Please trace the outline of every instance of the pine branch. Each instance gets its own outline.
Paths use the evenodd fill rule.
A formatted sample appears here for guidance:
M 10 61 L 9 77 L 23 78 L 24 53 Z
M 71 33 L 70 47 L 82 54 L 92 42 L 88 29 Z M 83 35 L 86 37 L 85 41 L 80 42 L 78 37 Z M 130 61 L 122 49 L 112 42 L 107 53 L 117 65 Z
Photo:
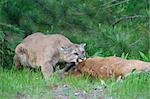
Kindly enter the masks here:
M 1 23 L 0 21 L 0 26 L 6 26 L 4 27 L 12 28 L 13 26 L 9 24 Z
M 24 32 L 26 31 L 22 30 L 21 29 L 10 24 L 2 23 L 0 21 L 0 26 L 9 28 L 16 31 L 20 32 Z
M 123 17 L 119 19 L 111 25 L 113 26 L 113 27 L 117 24 L 121 22 L 122 21 L 131 19 L 140 18 L 143 16 L 141 15 L 137 15 L 133 16 L 129 16 Z
M 111 4 L 117 1 L 118 0 L 113 0 L 111 1 L 106 3 L 102 5 L 103 7 L 109 4 Z
M 103 8 L 104 9 L 110 8 L 114 6 L 118 6 L 118 5 L 131 1 L 129 0 L 125 0 L 120 2 L 119 2 L 111 5 Z
M 95 15 L 95 18 L 98 14 L 100 10 L 103 10 L 108 8 L 110 8 L 114 6 L 120 5 L 119 5 L 130 1 L 130 0 L 124 0 L 124 1 L 117 2 L 117 0 L 113 0 L 109 2 L 104 4 L 104 5 L 102 5 L 102 7 L 99 7 Z M 110 5 L 111 3 L 114 3 L 114 4 Z M 110 6 L 107 6 L 107 5 L 110 5 Z M 116 1 L 117 3 L 115 3 Z M 104 7 L 105 5 L 106 7 Z M 103 7 L 104 7 L 104 8 Z

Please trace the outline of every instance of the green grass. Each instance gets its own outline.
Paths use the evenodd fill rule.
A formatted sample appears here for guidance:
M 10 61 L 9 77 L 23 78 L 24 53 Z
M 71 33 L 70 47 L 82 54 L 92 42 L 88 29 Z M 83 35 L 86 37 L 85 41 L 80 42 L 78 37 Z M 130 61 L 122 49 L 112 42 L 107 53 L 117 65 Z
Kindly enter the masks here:
M 4 99 L 7 98 L 14 97 L 18 94 L 25 94 L 32 95 L 32 97 L 36 97 L 40 92 L 41 90 L 42 92 L 44 85 L 45 87 L 45 82 L 41 76 L 40 73 L 29 72 L 31 71 L 27 70 L 19 71 L 12 70 L 14 69 L 10 70 L 5 70 L 1 69 L 0 72 L 1 70 L 0 77 L 1 79 L 0 86 L 1 84 L 0 89 L 0 97 L 1 95 Z
M 42 98 L 47 99 L 53 99 L 54 97 L 53 88 L 56 86 L 62 86 L 66 85 L 70 87 L 71 91 L 67 94 L 69 97 L 69 99 L 76 99 L 75 95 L 73 93 L 77 92 L 75 91 L 80 91 L 85 92 L 89 94 L 91 94 L 95 93 L 95 89 L 100 87 L 103 91 L 97 94 L 101 94 L 103 98 L 110 99 L 149 99 L 150 95 L 150 74 L 148 73 L 142 73 L 138 74 L 134 72 L 129 76 L 120 81 L 116 81 L 116 80 L 112 78 L 105 80 L 100 79 L 92 78 L 88 76 L 79 76 L 81 77 L 70 76 L 64 77 L 66 78 L 62 80 L 57 76 L 59 75 L 54 75 L 47 81 L 46 82 L 42 76 L 42 74 L 39 70 L 33 71 L 26 68 L 22 70 L 18 71 L 13 68 L 9 70 L 1 67 L 0 70 L 0 99 L 6 99 L 23 98 L 38 99 Z M 143 61 L 150 61 L 150 57 L 141 52 L 139 52 Z M 121 57 L 127 59 L 129 58 L 129 54 L 122 53 Z M 98 51 L 92 56 L 102 56 L 102 51 Z M 97 96 L 96 99 L 98 99 Z
M 134 74 L 119 82 L 117 82 L 113 79 L 105 80 L 96 79 L 92 79 L 89 77 L 75 77 L 71 76 L 67 77 L 63 80 L 61 80 L 56 76 L 52 76 L 48 81 L 44 81 L 44 80 L 40 71 L 35 72 L 25 69 L 22 71 L 17 71 L 14 69 L 6 70 L 11 67 L 13 63 L 14 50 L 17 44 L 19 44 L 23 39 L 25 35 L 39 31 L 46 34 L 53 34 L 58 33 L 63 34 L 70 39 L 73 43 L 86 43 L 86 57 L 97 56 L 111 56 L 115 55 L 127 59 L 139 59 L 145 61 L 150 62 L 149 34 L 149 18 L 150 14 L 149 7 L 149 0 L 143 0 L 144 2 L 139 1 L 141 0 L 127 0 L 129 1 L 118 5 L 118 3 L 124 0 L 70 0 L 40 0 L 40 5 L 34 0 L 15 0 L 15 2 L 12 0 L 0 0 L 0 45 L 3 45 L 0 49 L 0 99 L 13 99 L 19 96 L 25 97 L 33 99 L 42 98 L 53 98 L 52 87 L 56 85 L 68 85 L 74 90 L 81 90 L 90 93 L 96 88 L 107 87 L 104 91 L 106 98 L 123 99 L 149 99 L 150 85 L 150 75 L 145 73 L 140 74 Z M 142 17 L 133 18 L 128 20 L 124 19 L 114 26 L 111 25 L 115 22 L 121 18 L 130 16 L 139 15 Z M 70 95 L 70 99 L 75 99 L 74 95 Z
M 108 93 L 106 94 L 114 99 L 149 99 L 150 95 L 150 74 L 148 73 L 144 73 L 136 74 L 134 73 L 124 79 L 123 81 L 114 82 L 110 84 L 106 92 Z
M 88 93 L 90 93 L 96 88 L 101 88 L 105 86 L 106 87 L 103 92 L 104 95 L 106 99 L 111 97 L 113 99 L 148 99 L 150 96 L 150 74 L 146 73 L 136 74 L 133 73 L 133 74 L 127 77 L 123 80 L 121 81 L 117 81 L 113 79 L 106 80 L 96 79 L 91 79 L 93 78 L 83 76 L 79 77 L 69 76 L 64 79 L 65 80 L 60 80 L 58 76 L 55 75 L 53 76 L 47 81 L 44 80 L 40 71 L 38 71 L 34 72 L 27 69 L 25 69 L 21 71 L 17 71 L 13 69 L 9 70 L 4 69 L 0 68 L 0 97 L 1 95 L 0 99 L 12 99 L 17 97 L 18 96 L 27 97 L 31 99 L 50 98 L 50 99 L 53 97 L 52 88 L 53 86 L 57 85 L 64 86 L 62 85 L 67 85 L 71 87 L 72 89 L 77 91 L 79 90 L 84 91 Z M 70 94 L 70 98 L 74 99 L 74 98 L 73 94 Z
M 19 71 L 13 70 L 15 69 L 8 70 L 0 68 L 0 79 L 1 77 L 0 86 L 0 95 L 2 99 L 13 98 L 17 97 L 18 94 L 23 96 L 24 95 L 31 98 L 32 99 L 39 98 L 44 96 L 46 99 L 46 97 L 53 98 L 51 90 L 53 86 L 58 85 L 62 86 L 64 85 L 68 85 L 72 87 L 72 89 L 77 90 L 81 90 L 79 89 L 86 90 L 86 91 L 90 89 L 92 87 L 88 87 L 87 85 L 91 86 L 88 79 L 84 78 L 85 77 L 78 78 L 71 76 L 67 77 L 63 80 L 59 80 L 61 79 L 59 77 L 55 75 L 51 77 L 48 81 L 45 81 L 43 77 L 42 76 L 41 72 L 39 71 L 34 72 L 27 69 L 26 69 Z

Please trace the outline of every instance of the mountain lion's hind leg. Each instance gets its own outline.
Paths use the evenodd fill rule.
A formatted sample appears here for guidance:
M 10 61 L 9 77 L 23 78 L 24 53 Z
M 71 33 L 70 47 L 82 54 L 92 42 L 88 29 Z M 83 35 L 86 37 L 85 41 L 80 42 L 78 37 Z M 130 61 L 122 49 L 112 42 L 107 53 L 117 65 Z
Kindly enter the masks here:
M 13 59 L 14 59 L 14 63 L 16 67 L 16 69 L 21 69 L 22 68 L 19 57 L 16 55 L 15 55 Z

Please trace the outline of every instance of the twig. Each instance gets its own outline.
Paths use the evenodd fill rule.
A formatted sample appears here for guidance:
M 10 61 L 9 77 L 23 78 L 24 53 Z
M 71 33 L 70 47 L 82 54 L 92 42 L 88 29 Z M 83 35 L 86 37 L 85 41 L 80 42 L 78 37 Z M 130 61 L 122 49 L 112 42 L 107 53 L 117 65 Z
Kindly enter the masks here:
M 24 32 L 26 31 L 22 30 L 21 29 L 10 24 L 1 23 L 0 21 L 0 26 L 3 26 L 11 29 L 16 30 L 19 32 L 20 30 L 20 32 Z
M 131 1 L 129 0 L 126 0 L 119 2 L 111 5 L 104 8 L 102 9 L 105 9 L 115 6 L 125 3 Z
M 52 11 L 48 8 L 50 7 L 46 7 L 48 6 L 41 0 L 32 0 L 41 7 L 43 11 L 50 12 Z M 49 13 L 48 13 L 46 14 L 51 14 Z
M 131 0 L 126 0 L 113 4 L 109 6 L 107 6 L 103 8 L 101 8 L 104 6 L 115 2 L 118 0 L 114 0 L 112 1 L 111 1 L 107 3 L 106 2 L 103 6 L 102 4 L 102 7 L 100 7 L 98 9 L 95 15 L 95 17 L 96 17 L 101 9 L 106 9 L 111 7 L 119 5 L 127 2 Z
M 3 23 L 0 22 L 1 27 L 2 26 L 9 27 L 9 28 L 14 27 L 12 25 Z
M 137 15 L 133 16 L 129 16 L 123 17 L 118 20 L 112 24 L 113 27 L 120 22 L 124 20 L 134 19 L 137 18 L 142 17 L 142 15 Z
M 113 0 L 111 1 L 106 3 L 102 5 L 103 7 L 109 4 L 116 2 L 118 0 Z

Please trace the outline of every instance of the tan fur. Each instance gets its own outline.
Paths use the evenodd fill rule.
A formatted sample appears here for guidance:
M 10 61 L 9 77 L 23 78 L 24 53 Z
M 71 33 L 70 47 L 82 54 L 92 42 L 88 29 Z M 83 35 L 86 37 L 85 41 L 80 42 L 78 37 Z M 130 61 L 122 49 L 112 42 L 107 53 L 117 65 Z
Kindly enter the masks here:
M 71 74 L 79 75 L 82 74 L 88 74 L 95 77 L 106 78 L 114 76 L 115 77 L 125 76 L 131 73 L 133 69 L 135 69 L 139 72 L 144 71 L 150 71 L 150 63 L 141 61 L 139 60 L 128 60 L 117 57 L 110 57 L 104 58 L 100 57 L 97 57 L 93 58 L 89 58 L 86 60 L 82 62 L 77 66 L 76 70 L 71 72 Z
M 31 35 L 30 35 L 23 40 L 16 48 L 15 51 L 14 61 L 17 68 L 20 68 L 22 64 L 24 66 L 29 66 L 34 68 L 38 68 L 41 67 L 41 70 L 43 74 L 46 79 L 51 75 L 53 71 L 53 67 L 55 67 L 56 63 L 61 62 L 77 62 L 77 59 L 80 59 L 84 57 L 84 53 L 81 53 L 84 51 L 84 47 L 85 46 L 72 43 L 71 41 L 64 36 L 59 34 L 47 35 L 45 35 L 41 33 L 35 33 Z M 78 55 L 73 54 L 75 53 L 78 53 Z

